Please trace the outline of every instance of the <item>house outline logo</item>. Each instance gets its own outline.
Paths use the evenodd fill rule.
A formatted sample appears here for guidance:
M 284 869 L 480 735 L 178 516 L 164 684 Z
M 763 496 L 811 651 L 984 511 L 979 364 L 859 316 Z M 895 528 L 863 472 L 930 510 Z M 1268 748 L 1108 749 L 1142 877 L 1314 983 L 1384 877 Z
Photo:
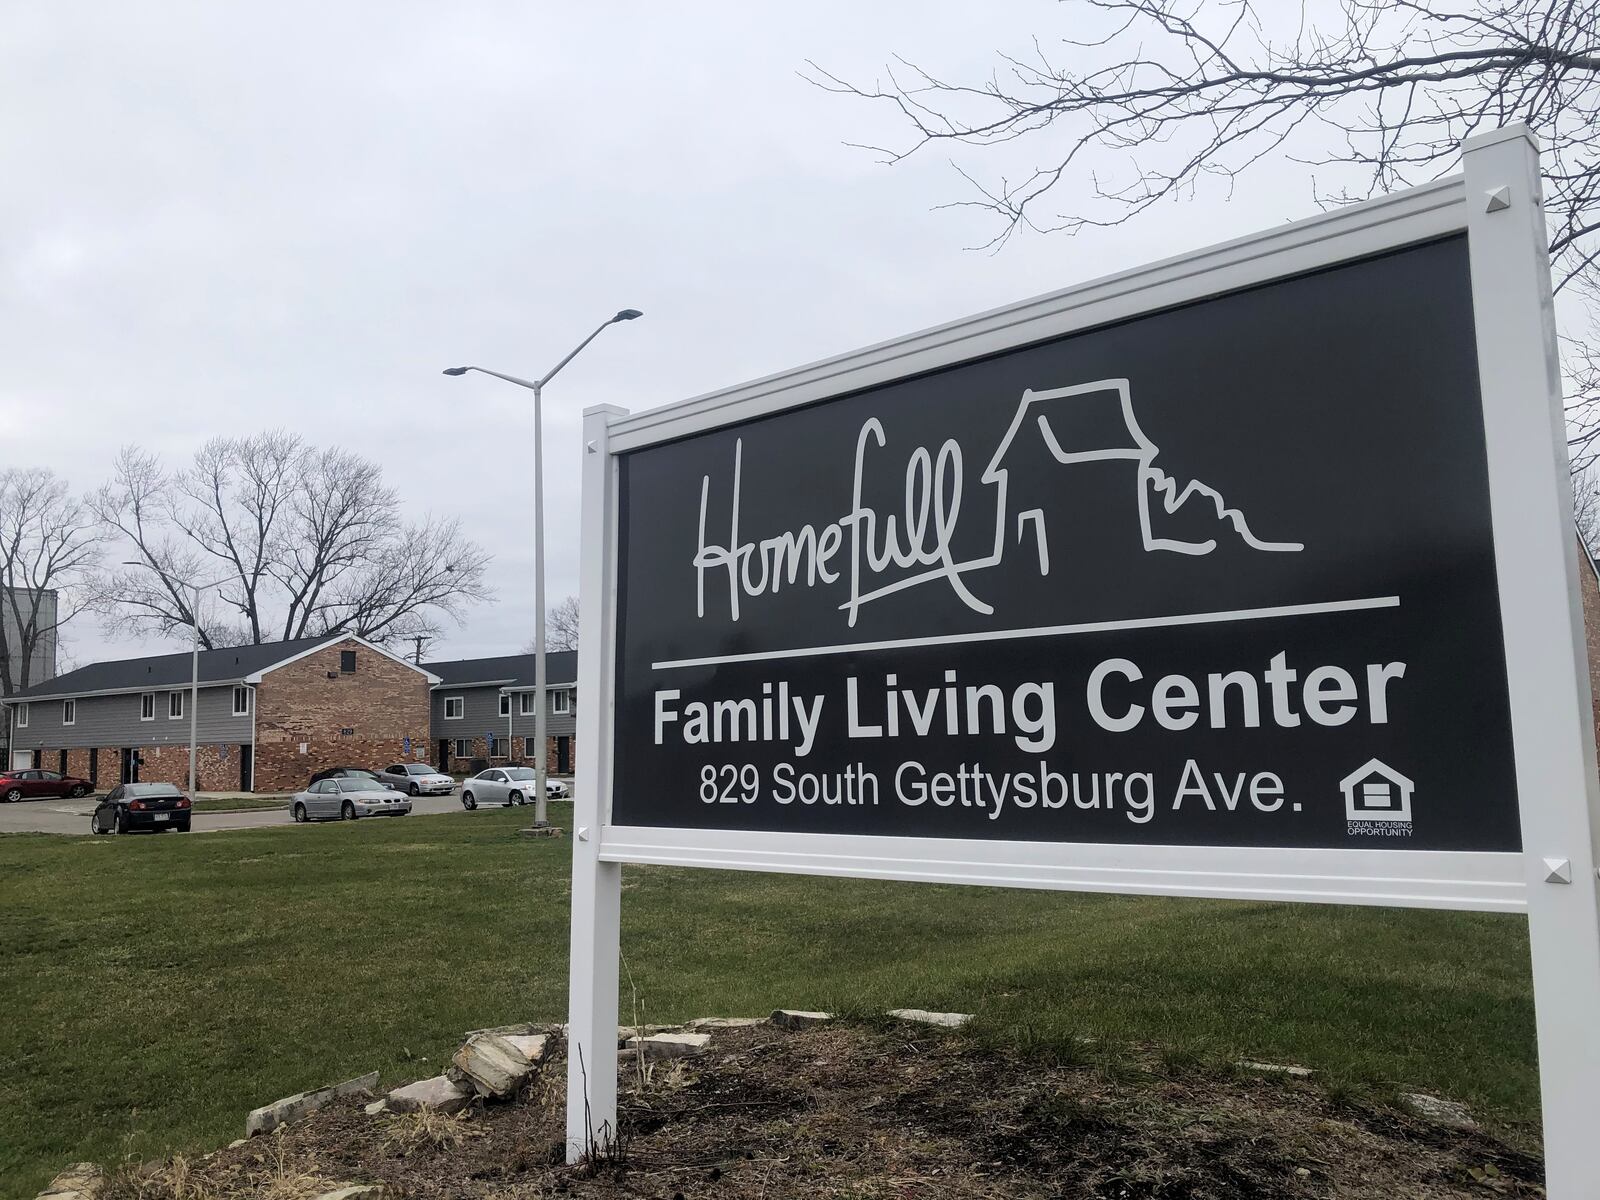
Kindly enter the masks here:
M 1373 758 L 1345 777 L 1339 785 L 1345 801 L 1347 822 L 1375 822 L 1408 823 L 1412 821 L 1411 802 L 1415 786 L 1412 780 L 1379 759 Z
M 867 416 L 855 438 L 850 508 L 837 517 L 806 521 L 786 530 L 753 532 L 741 526 L 743 438 L 735 439 L 728 500 L 726 545 L 708 535 L 712 474 L 702 474 L 694 569 L 697 617 L 707 616 L 707 580 L 724 575 L 730 621 L 741 620 L 741 598 L 755 598 L 788 587 L 820 587 L 843 581 L 849 595 L 837 605 L 853 628 L 864 605 L 927 583 L 943 582 L 970 611 L 989 616 L 995 607 L 975 592 L 966 577 L 1000 566 L 1010 545 L 1035 556 L 1040 576 L 1052 575 L 1052 556 L 1043 508 L 1012 512 L 1010 451 L 1036 436 L 1056 466 L 1125 460 L 1137 468 L 1129 501 L 1137 506 L 1142 550 L 1204 556 L 1220 548 L 1216 537 L 1199 540 L 1158 535 L 1155 514 L 1171 517 L 1193 505 L 1207 511 L 1243 545 L 1260 553 L 1296 553 L 1305 549 L 1301 541 L 1268 541 L 1254 534 L 1242 509 L 1229 505 L 1220 491 L 1199 479 L 1183 480 L 1155 464 L 1162 449 L 1144 432 L 1134 412 L 1129 379 L 1110 378 L 1047 390 L 1025 389 L 978 481 L 993 490 L 993 540 L 967 557 L 956 551 L 956 530 L 962 520 L 965 446 L 953 436 L 936 447 L 916 445 L 904 462 L 904 505 L 881 512 L 866 499 L 865 477 L 880 468 L 877 452 L 888 448 L 889 437 L 879 416 Z M 1085 437 L 1067 432 L 1075 410 L 1103 417 L 1109 403 L 1116 429 Z

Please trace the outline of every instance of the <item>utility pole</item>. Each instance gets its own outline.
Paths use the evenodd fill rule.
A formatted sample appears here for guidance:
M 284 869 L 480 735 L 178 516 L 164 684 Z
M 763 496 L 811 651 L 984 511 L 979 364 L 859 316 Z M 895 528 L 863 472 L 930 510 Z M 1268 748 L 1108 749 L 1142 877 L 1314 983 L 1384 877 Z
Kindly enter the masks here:
M 424 642 L 426 640 L 425 635 L 415 635 L 412 639 L 415 645 L 414 658 L 414 664 L 420 666 L 421 662 Z

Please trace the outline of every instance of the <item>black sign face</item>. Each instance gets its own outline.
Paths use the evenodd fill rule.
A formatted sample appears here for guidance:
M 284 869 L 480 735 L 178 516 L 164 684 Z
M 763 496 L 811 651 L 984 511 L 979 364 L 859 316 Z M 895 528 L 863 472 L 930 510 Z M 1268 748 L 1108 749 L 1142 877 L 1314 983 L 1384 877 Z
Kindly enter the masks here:
M 1455 237 L 1043 343 L 621 456 L 614 825 L 1074 842 L 1427 850 L 1521 849 L 1465 237 Z

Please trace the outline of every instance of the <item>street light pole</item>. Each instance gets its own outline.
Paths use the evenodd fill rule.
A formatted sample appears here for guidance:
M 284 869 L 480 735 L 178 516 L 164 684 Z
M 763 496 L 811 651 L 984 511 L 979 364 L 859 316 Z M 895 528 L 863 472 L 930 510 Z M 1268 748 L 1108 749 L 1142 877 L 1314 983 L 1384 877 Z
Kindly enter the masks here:
M 189 752 L 188 765 L 188 794 L 192 805 L 196 800 L 197 719 L 198 715 L 198 655 L 199 645 L 198 608 L 201 588 L 197 585 L 191 585 L 192 595 L 191 611 L 192 621 L 191 667 Z
M 562 369 L 610 325 L 643 316 L 638 309 L 623 309 L 600 325 L 541 378 L 531 381 L 476 366 L 445 368 L 444 375 L 459 376 L 474 370 L 531 390 L 534 397 L 534 482 L 535 566 L 534 597 L 537 612 L 535 634 L 535 683 L 536 705 L 535 728 L 535 828 L 548 826 L 546 783 L 547 771 L 547 703 L 544 521 L 543 514 L 542 389 Z

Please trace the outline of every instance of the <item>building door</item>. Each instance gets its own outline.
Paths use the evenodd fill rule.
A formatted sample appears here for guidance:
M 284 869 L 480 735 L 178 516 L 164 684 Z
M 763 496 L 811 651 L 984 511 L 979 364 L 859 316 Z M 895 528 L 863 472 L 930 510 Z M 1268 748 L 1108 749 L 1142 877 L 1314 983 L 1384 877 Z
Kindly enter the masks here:
M 450 765 L 450 739 L 438 739 L 436 769 L 442 773 L 447 773 Z
M 239 748 L 239 763 L 240 767 L 239 786 L 241 791 L 248 792 L 253 791 L 253 745 L 243 743 Z
M 89 752 L 88 771 L 89 782 L 93 785 L 98 785 L 98 748 L 91 748 Z
M 571 774 L 571 738 L 567 736 L 561 736 L 556 738 L 556 774 L 561 775 Z
M 68 751 L 62 748 L 58 753 L 58 774 L 67 775 L 68 761 Z
M 138 781 L 139 754 L 137 748 L 126 747 L 121 750 L 121 781 L 125 783 Z

